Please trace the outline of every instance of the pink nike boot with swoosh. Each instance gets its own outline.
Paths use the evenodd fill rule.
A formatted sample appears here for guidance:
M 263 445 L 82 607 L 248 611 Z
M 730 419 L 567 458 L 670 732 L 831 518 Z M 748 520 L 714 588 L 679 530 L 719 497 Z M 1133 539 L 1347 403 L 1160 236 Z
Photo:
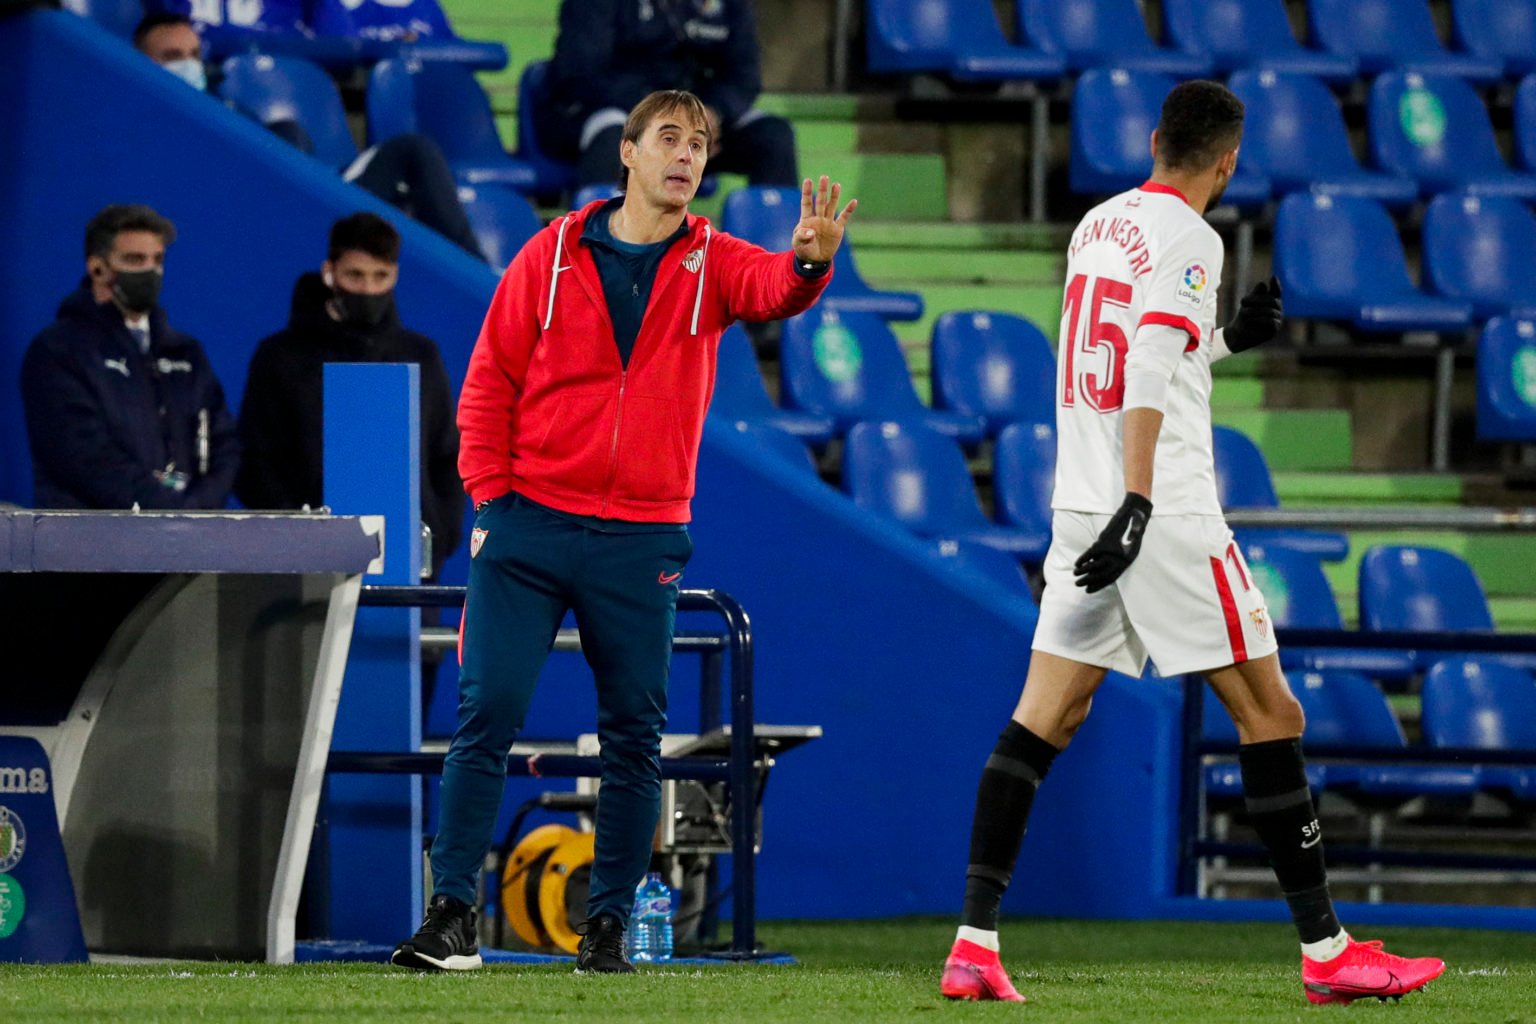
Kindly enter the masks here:
M 1302 978 L 1307 999 L 1313 1003 L 1348 1003 L 1361 998 L 1400 999 L 1402 995 L 1424 988 L 1444 972 L 1444 961 L 1434 957 L 1406 958 L 1386 952 L 1381 941 L 1358 942 L 1351 937 L 1343 953 L 1327 961 L 1318 961 L 1302 956 Z
M 957 939 L 946 961 L 941 981 L 941 994 L 947 998 L 958 1000 L 1026 1002 L 1025 997 L 1015 989 L 1001 964 L 998 953 L 965 939 Z

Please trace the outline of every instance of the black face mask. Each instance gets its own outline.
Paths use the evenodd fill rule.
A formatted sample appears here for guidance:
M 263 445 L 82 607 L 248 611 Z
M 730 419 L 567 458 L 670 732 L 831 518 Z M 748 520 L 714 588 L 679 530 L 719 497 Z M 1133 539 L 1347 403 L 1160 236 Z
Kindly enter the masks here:
M 335 307 L 343 322 L 356 327 L 373 327 L 383 322 L 394 308 L 394 297 L 392 291 L 379 294 L 364 294 L 333 288 Z
M 156 305 L 163 281 L 163 273 L 157 270 L 142 270 L 140 271 L 117 271 L 112 291 L 113 297 L 127 310 L 138 313 L 151 311 Z

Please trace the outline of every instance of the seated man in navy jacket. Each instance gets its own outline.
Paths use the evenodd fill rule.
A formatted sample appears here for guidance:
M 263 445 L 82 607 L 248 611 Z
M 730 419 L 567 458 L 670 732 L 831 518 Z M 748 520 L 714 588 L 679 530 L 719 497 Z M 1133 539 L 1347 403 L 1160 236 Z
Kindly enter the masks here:
M 21 390 L 33 464 L 34 504 L 40 508 L 109 509 L 214 509 L 224 507 L 235 477 L 239 453 L 235 424 L 205 353 L 196 340 L 172 328 L 158 303 L 167 245 L 176 238 L 173 224 L 146 205 L 111 205 L 90 221 L 85 234 L 86 279 L 60 305 L 56 319 L 32 341 L 22 363 Z
M 753 108 L 761 88 L 759 46 L 751 0 L 563 0 L 556 48 L 549 74 L 549 103 L 537 112 L 540 135 L 560 158 L 577 160 L 579 185 L 616 184 L 620 169 L 619 148 L 627 113 L 652 91 L 672 89 L 692 92 L 703 99 L 710 122 L 709 171 L 745 174 L 754 185 L 799 187 L 793 129 L 787 121 Z

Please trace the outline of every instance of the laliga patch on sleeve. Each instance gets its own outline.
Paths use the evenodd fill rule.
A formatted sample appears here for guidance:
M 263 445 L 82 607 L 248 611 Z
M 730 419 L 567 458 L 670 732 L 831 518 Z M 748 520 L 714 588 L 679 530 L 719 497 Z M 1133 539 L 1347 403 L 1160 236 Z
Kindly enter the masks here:
M 1189 264 L 1182 271 L 1176 286 L 1175 296 L 1178 300 L 1198 309 L 1202 308 L 1204 300 L 1209 291 L 1209 275 L 1203 263 L 1197 261 Z

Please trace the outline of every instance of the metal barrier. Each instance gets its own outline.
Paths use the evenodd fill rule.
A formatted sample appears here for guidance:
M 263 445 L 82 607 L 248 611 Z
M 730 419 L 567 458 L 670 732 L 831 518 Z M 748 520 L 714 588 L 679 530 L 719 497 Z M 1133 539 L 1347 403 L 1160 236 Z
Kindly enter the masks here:
M 696 758 L 661 758 L 662 778 L 727 782 L 731 802 L 732 880 L 733 914 L 731 947 L 723 956 L 733 959 L 752 959 L 758 954 L 755 930 L 755 781 L 758 773 L 753 696 L 753 663 L 751 626 L 746 612 L 732 596 L 715 589 L 686 589 L 679 592 L 677 606 L 679 612 L 714 612 L 725 624 L 725 632 L 679 631 L 674 638 L 674 650 L 698 653 L 701 657 L 700 733 L 707 733 L 723 727 L 720 687 L 721 667 L 728 654 L 730 665 L 730 754 L 728 759 Z M 333 773 L 433 774 L 442 772 L 444 754 L 413 752 L 332 751 L 326 768 Z M 467 590 L 462 586 L 363 586 L 359 604 L 366 606 L 421 607 L 462 607 Z M 508 774 L 517 776 L 600 777 L 599 758 L 546 753 L 508 757 Z M 561 630 L 554 649 L 579 651 L 579 633 L 574 630 Z
M 1208 755 L 1236 755 L 1236 743 L 1204 740 L 1202 733 L 1203 678 L 1197 675 L 1184 676 L 1180 808 L 1179 894 L 1197 895 L 1200 863 L 1206 857 L 1266 857 L 1265 849 L 1257 844 L 1209 840 L 1201 836 L 1203 802 L 1202 763 Z M 1444 652 L 1446 656 L 1487 654 L 1536 653 L 1536 634 L 1407 633 L 1342 630 L 1285 629 L 1276 631 L 1281 647 L 1401 649 Z M 1329 845 L 1326 856 L 1330 863 L 1381 865 L 1521 873 L 1536 873 L 1536 857 L 1398 850 Z M 1519 765 L 1536 768 L 1536 751 L 1414 747 L 1387 749 L 1376 747 L 1330 746 L 1325 753 L 1307 757 L 1309 762 L 1346 761 L 1399 764 Z

